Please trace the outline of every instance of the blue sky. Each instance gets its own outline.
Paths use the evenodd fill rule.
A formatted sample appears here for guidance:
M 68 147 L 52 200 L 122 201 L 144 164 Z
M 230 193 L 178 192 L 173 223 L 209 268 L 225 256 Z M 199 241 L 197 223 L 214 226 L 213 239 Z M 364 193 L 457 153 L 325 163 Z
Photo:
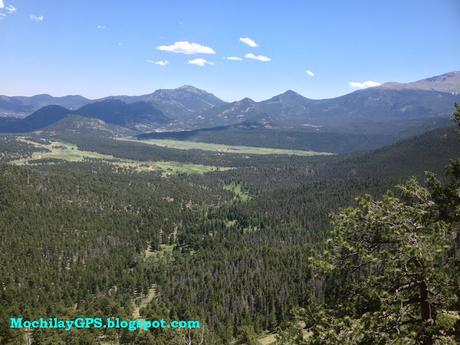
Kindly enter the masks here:
M 351 92 L 350 81 L 356 87 L 371 85 L 363 82 L 411 81 L 460 69 L 460 2 L 456 0 L 413 0 L 311 1 L 305 0 L 263 1 L 253 0 L 114 1 L 0 0 L 0 95 L 30 95 L 47 92 L 53 95 L 79 94 L 92 98 L 118 94 L 132 95 L 149 93 L 159 88 L 172 88 L 187 84 L 203 88 L 226 100 L 235 100 L 247 96 L 259 101 L 291 88 L 309 98 L 327 98 Z M 226 57 L 240 57 L 241 61 L 227 60 Z

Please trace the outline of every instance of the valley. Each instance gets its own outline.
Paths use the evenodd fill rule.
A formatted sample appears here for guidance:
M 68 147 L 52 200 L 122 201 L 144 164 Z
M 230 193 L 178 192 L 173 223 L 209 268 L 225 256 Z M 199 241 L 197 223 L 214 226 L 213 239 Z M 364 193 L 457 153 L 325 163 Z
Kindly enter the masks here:
M 306 156 L 329 155 L 332 153 L 322 152 L 318 152 L 298 150 L 278 149 L 274 148 L 262 147 L 238 146 L 227 145 L 195 142 L 191 141 L 169 140 L 163 139 L 157 140 L 151 139 L 153 140 L 140 140 L 139 142 L 147 144 L 183 150 L 198 150 L 229 153 L 247 154 L 266 155 L 289 155 Z
M 160 172 L 164 177 L 173 174 L 191 174 L 196 173 L 201 174 L 213 171 L 224 171 L 230 169 L 229 167 L 216 167 L 197 164 L 175 162 L 169 161 L 138 161 L 126 159 L 120 159 L 110 155 L 102 154 L 95 152 L 79 150 L 77 146 L 58 141 L 43 142 L 39 142 L 21 137 L 15 139 L 32 146 L 41 150 L 32 153 L 29 157 L 13 160 L 9 163 L 16 165 L 56 164 L 62 162 L 82 162 L 86 160 L 95 160 L 112 166 L 115 171 L 120 170 L 127 170 L 141 172 Z
M 182 140 L 188 138 L 199 142 L 240 146 L 254 146 L 322 152 L 343 153 L 376 149 L 433 129 L 448 127 L 452 104 L 460 102 L 460 94 L 456 88 L 460 72 L 450 72 L 441 75 L 409 83 L 391 83 L 356 91 L 335 98 L 319 100 L 310 99 L 290 90 L 266 100 L 256 102 L 248 98 L 233 102 L 225 102 L 209 92 L 190 86 L 184 86 L 173 89 L 161 89 L 149 94 L 137 96 L 112 96 L 91 100 L 78 96 L 54 97 L 47 95 L 39 95 L 31 97 L 0 97 L 0 111 L 10 115 L 0 118 L 0 133 L 23 133 L 69 125 L 69 118 L 79 122 L 98 121 L 112 133 L 123 132 L 136 135 L 141 139 L 161 139 Z M 22 116 L 26 110 L 29 116 Z
M 51 1 L 0 0 L 0 345 L 460 345 L 460 0 L 290 1 L 197 0 L 193 1 Z
M 25 315 L 32 318 L 45 313 L 49 305 L 57 305 L 51 312 L 67 318 L 79 312 L 140 318 L 153 318 L 168 315 L 173 318 L 199 318 L 205 325 L 206 340 L 211 344 L 232 344 L 251 340 L 261 344 L 274 344 L 299 331 L 305 342 L 315 338 L 317 330 L 297 327 L 288 310 L 300 310 L 318 302 L 323 290 L 313 282 L 310 258 L 330 235 L 330 213 L 349 205 L 356 205 L 355 197 L 367 193 L 377 198 L 389 190 L 399 193 L 394 186 L 413 175 L 421 177 L 426 169 L 442 173 L 442 167 L 452 158 L 460 156 L 457 133 L 453 128 L 435 130 L 375 151 L 342 155 L 319 155 L 304 151 L 233 146 L 174 140 L 127 140 L 122 136 L 107 136 L 106 127 L 98 125 L 92 133 L 73 122 L 71 127 L 59 127 L 26 135 L 10 135 L 1 137 L 2 158 L 0 187 L 3 192 L 0 227 L 2 232 L 1 251 L 9 254 L 2 257 L 2 275 L 21 283 L 8 283 L 2 293 L 1 320 L 15 313 L 14 305 L 30 305 Z M 97 338 L 82 331 L 69 333 L 40 331 L 34 338 L 70 341 L 70 336 L 76 339 L 88 339 L 91 343 L 114 344 L 140 343 L 155 340 L 155 344 L 181 344 L 183 333 L 162 331 L 148 332 L 101 332 Z M 27 254 L 24 264 L 16 260 L 13 251 Z M 9 339 L 17 339 L 21 333 L 3 329 Z M 5 296 L 15 301 L 5 303 Z M 43 274 L 53 279 L 42 280 Z M 34 294 L 27 288 L 33 284 Z
M 25 337 L 22 331 L 6 327 L 9 316 L 19 314 L 17 306 L 26 306 L 20 314 L 31 319 L 44 315 L 71 318 L 81 315 L 118 316 L 128 319 L 200 319 L 202 331 L 160 329 L 147 331 L 109 330 L 39 330 L 27 333 L 27 340 L 37 344 L 144 344 L 161 345 L 206 344 L 253 345 L 318 344 L 329 321 L 346 332 L 352 327 L 341 323 L 351 319 L 361 326 L 369 320 L 379 325 L 388 311 L 374 304 L 370 291 L 383 288 L 363 273 L 351 279 L 355 263 L 345 256 L 323 263 L 332 255 L 340 255 L 370 240 L 370 249 L 381 226 L 393 237 L 388 241 L 403 246 L 412 240 L 396 237 L 410 232 L 412 222 L 423 222 L 426 234 L 417 237 L 423 253 L 435 245 L 443 256 L 429 262 L 433 276 L 441 272 L 448 296 L 453 296 L 456 266 L 435 266 L 453 253 L 455 244 L 444 241 L 455 220 L 457 168 L 453 159 L 460 156 L 458 131 L 451 115 L 444 114 L 444 108 L 452 110 L 456 94 L 433 90 L 426 91 L 426 81 L 406 101 L 427 105 L 401 118 L 398 91 L 391 87 L 391 101 L 398 110 L 385 120 L 368 118 L 378 109 L 373 105 L 365 111 L 334 124 L 333 100 L 327 102 L 328 115 L 319 110 L 308 112 L 323 101 L 307 100 L 290 91 L 265 103 L 244 100 L 245 112 L 236 109 L 242 104 L 229 104 L 206 92 L 189 86 L 142 96 L 113 97 L 76 106 L 45 105 L 26 118 L 2 119 L 2 129 L 10 129 L 0 135 L 0 275 L 0 344 L 20 344 Z M 439 313 L 447 325 L 440 324 L 439 333 L 455 340 L 456 315 L 455 304 L 446 298 Z M 386 262 L 373 251 L 360 259 Z M 399 331 L 410 337 L 414 328 L 403 326 Z M 383 271 L 402 285 L 399 275 Z M 346 294 L 351 288 L 364 302 Z M 370 89 L 349 97 L 363 98 Z M 398 249 L 398 253 L 410 253 L 412 248 Z M 431 97 L 443 100 L 439 108 Z M 382 100 L 389 94 L 377 89 Z M 399 220 L 400 209 L 408 218 Z M 347 112 L 348 106 L 340 106 L 341 112 Z M 395 296 L 383 291 L 380 296 Z M 311 122 L 321 125 L 300 126 Z M 373 287 L 361 292 L 361 286 Z

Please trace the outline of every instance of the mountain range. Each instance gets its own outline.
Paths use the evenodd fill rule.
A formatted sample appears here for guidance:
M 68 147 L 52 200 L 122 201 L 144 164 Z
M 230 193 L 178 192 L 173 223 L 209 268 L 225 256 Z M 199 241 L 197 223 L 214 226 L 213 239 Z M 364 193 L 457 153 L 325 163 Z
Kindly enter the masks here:
M 385 89 L 391 89 L 396 90 L 407 89 L 416 90 L 437 91 L 458 94 L 460 93 L 460 72 L 450 72 L 441 75 L 421 80 L 415 82 L 403 83 L 391 82 L 383 84 L 378 88 Z
M 175 89 L 160 89 L 150 94 L 135 96 L 111 96 L 100 99 L 91 100 L 81 96 L 73 96 L 55 97 L 48 95 L 38 95 L 30 97 L 18 96 L 0 96 L 0 117 L 16 117 L 20 118 L 32 113 L 47 105 L 58 105 L 72 110 L 76 110 L 87 104 L 108 101 L 118 100 L 127 103 L 134 103 L 143 102 L 148 103 L 161 111 L 167 116 L 181 120 L 191 116 L 196 113 L 213 107 L 222 105 L 227 103 L 212 94 L 194 87 L 185 85 Z
M 397 121 L 436 118 L 444 118 L 451 115 L 453 104 L 460 101 L 460 72 L 451 72 L 446 74 L 410 83 L 386 83 L 381 86 L 360 90 L 335 98 L 318 100 L 309 99 L 291 90 L 261 102 L 255 102 L 248 98 L 206 110 L 197 114 L 195 120 L 199 127 L 227 125 L 247 121 L 256 121 L 269 123 L 281 127 L 310 127 L 317 128 L 322 127 L 337 128 L 350 127 L 367 122 L 372 123 L 381 123 Z
M 214 95 L 205 91 L 191 86 L 186 85 L 173 89 L 160 89 L 150 94 L 139 96 L 113 96 L 109 98 L 119 99 L 125 102 L 130 103 L 140 101 L 149 103 L 160 109 L 163 113 L 171 118 L 181 121 L 191 118 L 198 112 L 204 111 L 208 109 L 226 104 L 225 102 Z
M 48 105 L 36 111 L 30 115 L 22 119 L 14 118 L 6 118 L 0 119 L 0 132 L 30 132 L 45 128 L 69 116 L 76 115 L 83 117 L 97 119 L 101 120 L 108 124 L 133 129 L 140 131 L 147 129 L 156 128 L 170 121 L 171 120 L 158 109 L 146 102 L 142 102 L 126 103 L 120 100 L 114 99 L 107 99 L 102 101 L 87 104 L 75 110 L 71 110 L 57 105 Z
M 380 86 L 355 91 L 346 95 L 328 99 L 318 100 L 310 99 L 290 90 L 266 100 L 258 102 L 248 98 L 233 102 L 225 102 L 209 92 L 190 86 L 184 86 L 174 89 L 161 89 L 149 94 L 138 96 L 112 96 L 96 100 L 90 100 L 81 96 L 53 97 L 49 95 L 40 95 L 29 97 L 17 97 L 0 96 L 0 132 L 27 132 L 45 128 L 71 115 L 101 120 L 108 124 L 130 129 L 142 133 L 164 131 L 178 131 L 251 124 L 256 124 L 256 128 L 292 130 L 308 133 L 340 133 L 386 136 L 390 142 L 431 129 L 448 126 L 454 102 L 460 103 L 460 72 L 450 72 L 445 74 L 409 83 L 387 83 Z M 250 126 L 244 126 L 245 133 L 249 134 Z M 31 111 L 29 116 L 23 116 Z
M 72 95 L 60 97 L 56 97 L 46 94 L 41 94 L 29 97 L 23 96 L 12 96 L 14 97 L 0 95 L 0 117 L 16 117 L 21 118 L 39 109 L 48 105 L 57 105 L 68 108 L 70 110 L 78 108 L 91 102 L 91 100 L 78 95 Z

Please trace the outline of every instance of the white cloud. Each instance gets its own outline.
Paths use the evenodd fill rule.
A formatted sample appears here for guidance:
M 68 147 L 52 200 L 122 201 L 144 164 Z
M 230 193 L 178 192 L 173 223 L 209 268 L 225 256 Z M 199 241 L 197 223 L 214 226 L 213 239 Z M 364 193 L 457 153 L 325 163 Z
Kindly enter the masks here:
M 106 29 L 106 26 L 104 25 L 97 25 L 97 29 Z
M 189 60 L 188 63 L 189 64 L 201 66 L 205 66 L 206 64 L 211 65 L 215 64 L 214 63 L 201 58 L 197 58 L 195 59 Z
M 170 63 L 166 60 L 157 60 L 159 61 L 153 60 L 147 60 L 148 63 L 160 65 L 161 66 L 165 66 L 169 64 Z
M 5 6 L 7 7 L 5 8 L 8 13 L 8 14 L 12 14 L 12 13 L 16 12 L 16 8 L 12 5 L 7 5 L 9 6 Z
M 255 41 L 250 38 L 246 37 L 242 37 L 241 36 L 240 41 L 243 43 L 251 47 L 257 47 L 258 45 Z
M 225 59 L 233 61 L 242 61 L 243 59 L 239 57 L 233 56 L 228 56 L 230 57 L 226 57 Z
M 44 20 L 44 16 L 43 15 L 39 16 L 35 15 L 30 15 L 30 18 L 32 21 L 41 22 Z
M 215 54 L 216 52 L 210 47 L 204 46 L 199 44 L 186 41 L 179 41 L 169 45 L 162 45 L 157 47 L 158 50 L 169 52 L 185 54 Z
M 310 70 L 307 70 L 305 71 L 307 75 L 308 74 L 310 77 L 314 77 L 315 74 Z
M 271 61 L 271 58 L 268 57 L 263 55 L 256 55 L 252 53 L 249 53 L 244 56 L 248 59 L 250 59 L 257 60 L 263 62 L 267 62 Z
M 13 5 L 9 4 L 5 6 L 5 5 L 3 1 L 4 0 L 0 0 L 0 10 L 2 10 L 6 11 L 6 13 L 0 12 L 0 19 L 2 19 L 2 18 L 12 14 L 15 12 L 16 12 L 16 8 Z
M 351 88 L 356 89 L 363 89 L 371 87 L 373 87 L 381 85 L 381 83 L 369 80 L 370 81 L 358 82 L 349 82 L 348 84 Z

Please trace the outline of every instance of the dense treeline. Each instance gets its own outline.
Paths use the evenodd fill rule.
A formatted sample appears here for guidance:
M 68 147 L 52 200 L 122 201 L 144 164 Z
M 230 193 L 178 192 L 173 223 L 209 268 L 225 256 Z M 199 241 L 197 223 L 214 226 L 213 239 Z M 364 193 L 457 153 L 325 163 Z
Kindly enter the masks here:
M 311 306 L 297 309 L 296 314 L 310 334 L 305 338 L 298 327 L 292 326 L 280 334 L 277 344 L 421 344 L 425 345 L 442 344 L 457 344 L 460 340 L 460 233 L 459 229 L 460 213 L 460 158 L 451 160 L 445 169 L 445 176 L 441 179 L 433 173 L 427 173 L 424 185 L 413 178 L 398 186 L 399 194 L 387 193 L 381 198 L 375 199 L 368 195 L 359 198 L 357 207 L 348 207 L 333 216 L 333 228 L 323 252 L 318 252 L 311 261 L 314 275 L 323 283 L 322 299 Z M 460 105 L 456 105 L 454 117 L 460 128 Z
M 36 151 L 40 151 L 40 149 L 32 146 L 26 143 L 16 140 L 16 138 L 12 136 L 0 136 L 0 148 L 1 146 L 0 155 L 0 162 L 10 160 L 12 160 L 27 156 Z
M 93 137 L 89 137 L 78 135 L 70 135 L 68 134 L 59 136 L 60 139 L 78 145 L 79 149 L 90 151 L 96 151 L 100 153 L 112 155 L 116 157 L 144 161 L 148 160 L 161 161 L 170 161 L 208 165 L 212 166 L 235 167 L 251 167 L 255 166 L 260 167 L 264 166 L 269 167 L 292 164 L 305 164 L 311 160 L 315 160 L 315 157 L 290 156 L 279 155 L 281 156 L 240 154 L 216 152 L 197 150 L 182 150 L 163 147 L 132 141 L 114 140 L 110 138 Z
M 232 145 L 238 145 L 292 149 L 309 150 L 323 152 L 345 153 L 371 150 L 395 143 L 397 141 L 424 133 L 434 128 L 449 127 L 449 118 L 431 118 L 429 119 L 419 119 L 372 123 L 364 121 L 349 126 L 331 125 L 327 129 L 305 124 L 292 128 L 265 127 L 257 122 L 247 122 L 234 125 L 195 129 L 195 130 L 171 132 L 152 132 L 138 135 L 138 139 L 166 139 L 181 140 Z
M 130 300 L 135 293 L 146 293 L 152 283 L 151 273 L 141 265 L 144 251 L 149 244 L 154 251 L 162 243 L 168 243 L 176 231 L 182 227 L 199 222 L 199 217 L 192 213 L 186 205 L 217 205 L 225 199 L 226 193 L 214 193 L 210 187 L 205 188 L 175 179 L 163 179 L 159 177 L 138 174 L 135 178 L 131 175 L 109 173 L 103 169 L 75 174 L 70 163 L 65 174 L 57 174 L 52 170 L 33 171 L 28 168 L 0 165 L 0 261 L 2 326 L 6 324 L 5 317 L 18 314 L 18 306 L 23 308 L 21 314 L 25 317 L 48 316 L 71 307 L 88 315 L 98 310 L 101 297 L 107 298 L 126 314 L 131 310 Z
M 105 315 L 133 318 L 134 302 L 147 296 L 154 286 L 155 296 L 151 302 L 140 305 L 141 317 L 175 319 L 201 319 L 205 330 L 187 334 L 172 331 L 126 332 L 50 332 L 46 330 L 32 332 L 27 339 L 33 344 L 93 344 L 109 341 L 124 344 L 182 344 L 191 339 L 193 343 L 214 344 L 249 343 L 256 333 L 289 328 L 295 307 L 309 308 L 313 303 L 324 300 L 324 289 L 336 288 L 313 278 L 310 258 L 322 247 L 331 227 L 329 215 L 343 207 L 356 205 L 355 196 L 369 194 L 377 198 L 390 189 L 399 197 L 401 192 L 392 187 L 411 175 L 422 175 L 424 170 L 441 170 L 440 165 L 460 153 L 453 129 L 429 133 L 408 142 L 368 154 L 333 157 L 256 156 L 175 150 L 97 137 L 68 136 L 60 139 L 77 144 L 82 149 L 138 160 L 165 160 L 237 167 L 232 170 L 201 175 L 182 175 L 165 178 L 156 173 L 138 173 L 128 170 L 116 171 L 107 163 L 91 159 L 79 163 L 43 162 L 28 168 L 0 164 L 0 344 L 23 344 L 25 334 L 8 329 L 8 318 L 16 314 L 28 317 L 53 316 L 67 317 Z M 30 146 L 10 139 L 0 142 L 6 160 L 32 152 Z M 339 302 L 331 299 L 329 305 Z
M 292 149 L 308 150 L 320 152 L 327 152 L 342 153 L 375 149 L 394 142 L 396 139 L 389 135 L 370 135 L 330 132 L 319 132 L 314 128 L 301 130 L 285 129 L 280 129 L 252 128 L 249 123 L 247 126 L 242 125 L 238 126 L 217 127 L 208 129 L 190 130 L 192 131 L 150 133 L 139 135 L 139 139 L 161 139 L 190 140 L 199 142 L 212 143 L 231 145 L 238 145 Z

